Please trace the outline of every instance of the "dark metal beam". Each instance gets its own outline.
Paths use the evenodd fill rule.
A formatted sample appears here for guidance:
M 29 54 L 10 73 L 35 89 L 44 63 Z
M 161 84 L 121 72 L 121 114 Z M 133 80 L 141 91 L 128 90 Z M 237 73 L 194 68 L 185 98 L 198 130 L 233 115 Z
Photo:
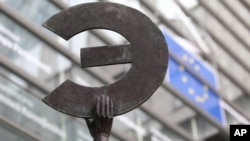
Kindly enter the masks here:
M 250 4 L 247 2 L 245 1 L 247 0 L 237 0 L 247 9 L 250 13 Z
M 145 107 L 142 105 L 141 107 L 140 105 L 140 109 L 146 113 L 150 116 L 155 119 L 157 119 L 159 120 L 157 121 L 163 125 L 167 125 L 168 128 L 176 134 L 183 138 L 185 140 L 190 141 L 194 141 L 194 140 L 185 130 L 178 126 L 176 124 L 171 122 L 164 117 L 159 117 L 152 113 L 154 112 L 150 111 L 153 109 L 149 109 Z
M 36 78 L 32 76 L 28 73 L 22 69 L 20 69 L 20 67 L 15 66 L 17 65 L 12 65 L 13 63 L 8 60 L 4 57 L 0 56 L 0 64 L 5 68 L 11 72 L 15 74 L 23 79 L 30 84 L 31 84 L 36 88 L 37 88 L 41 91 L 46 94 L 52 90 L 52 88 L 45 83 L 40 81 L 36 81 Z
M 249 52 L 250 50 L 250 49 L 245 41 L 238 35 L 236 35 L 238 34 L 234 32 L 231 27 L 229 27 L 227 23 L 220 18 L 217 13 L 216 14 L 214 10 L 212 10 L 212 8 L 208 6 L 204 0 L 200 0 L 199 3 L 199 4 L 205 8 L 216 20 L 220 22 L 223 26 L 224 27 L 240 42 Z M 232 13 L 232 11 L 228 11 L 231 13 Z
M 234 36 L 236 40 L 238 40 L 239 43 L 242 44 L 243 47 L 248 50 L 249 54 L 250 52 L 250 48 L 244 40 L 231 29 L 233 28 L 231 28 L 220 18 L 219 18 L 217 13 L 216 13 L 208 6 L 206 4 L 204 1 L 205 0 L 200 0 L 199 2 L 201 6 L 205 8 L 205 10 L 213 16 L 217 21 L 221 23 L 224 28 L 228 30 L 230 34 Z M 236 61 L 241 63 L 242 67 L 249 72 L 250 72 L 250 67 L 249 67 L 243 62 L 239 59 L 235 53 L 235 52 L 232 51 L 226 47 L 226 48 L 223 49 L 226 50 L 228 54 L 230 54 Z
M 220 72 L 225 76 L 234 84 L 242 90 L 245 94 L 249 95 L 248 90 L 244 87 L 241 85 L 240 86 L 240 81 L 239 81 L 232 77 L 232 75 L 227 71 L 219 65 L 217 63 L 216 65 L 219 72 Z M 248 120 L 250 120 L 250 117 L 237 105 L 236 104 L 229 101 L 227 99 L 223 97 L 221 97 L 224 101 L 234 109 L 241 115 L 247 119 Z M 219 39 L 212 37 L 214 36 L 211 36 L 213 40 L 214 40 L 218 43 L 219 43 L 220 46 L 224 46 L 223 45 L 222 43 L 217 40 Z M 208 61 L 212 62 L 214 63 L 211 57 L 205 54 L 204 54 Z M 182 7 L 181 7 L 186 14 L 194 19 L 192 15 Z M 221 96 L 223 96 L 220 92 L 216 92 L 216 90 L 212 90 L 214 91 Z M 206 82 L 204 80 L 200 79 L 202 81 L 206 84 Z M 196 19 L 195 21 L 197 22 Z M 209 34 L 211 34 L 210 32 Z
M 244 117 L 249 120 L 250 119 L 238 106 L 233 103 L 229 102 L 227 99 L 223 98 L 222 99 L 233 108 L 240 114 Z M 217 94 L 221 95 L 223 94 L 221 94 L 217 91 L 212 88 L 211 89 L 211 85 L 210 87 L 207 82 L 206 82 L 201 78 L 198 79 L 203 82 L 205 84 L 209 86 L 209 88 L 216 92 Z M 228 72 L 225 72 L 224 69 L 222 69 L 219 65 L 219 69 L 220 71 L 223 70 L 223 74 L 224 72 L 226 76 L 228 76 Z M 243 89 L 245 89 L 246 92 L 246 89 L 244 88 L 240 87 Z M 209 56 L 205 56 L 208 58 L 209 58 Z M 197 75 L 195 73 L 192 74 Z M 232 76 L 231 79 L 232 81 Z
M 250 96 L 250 93 L 248 89 L 243 86 L 239 80 L 234 78 L 226 69 L 219 65 L 217 65 L 217 67 L 218 71 L 219 71 L 229 79 L 232 83 L 243 91 L 243 93 L 244 93 L 249 96 Z M 210 37 L 221 47 L 222 47 L 223 50 L 224 48 L 223 46 L 225 45 L 219 40 L 217 39 L 219 38 L 214 37 L 210 31 L 208 31 L 208 34 L 212 36 Z M 207 55 L 204 56 L 211 62 L 211 57 Z M 241 64 L 240 62 L 236 62 L 239 63 L 240 66 Z
M 249 120 L 250 118 L 250 117 L 247 116 L 238 106 L 233 103 L 229 102 L 227 99 L 223 98 L 222 98 L 226 103 L 232 107 L 240 114 L 244 117 Z M 212 88 L 211 87 L 210 85 L 210 89 L 213 89 L 213 92 L 214 90 L 217 94 L 221 95 L 223 94 L 220 94 L 220 93 Z M 203 83 L 208 85 L 205 81 L 200 78 L 200 79 Z M 224 72 L 222 73 L 226 73 L 226 76 L 229 76 L 227 74 L 229 73 L 227 72 L 222 71 Z M 170 26 L 170 28 L 174 28 L 174 26 Z M 174 31 L 178 31 L 178 29 L 174 29 L 176 30 L 172 30 Z M 219 67 L 219 71 L 220 70 L 223 68 Z M 148 4 L 144 2 L 143 4 Z M 161 21 L 164 23 L 165 23 L 165 21 Z M 178 34 L 181 34 L 179 31 Z M 210 56 L 206 56 L 207 58 Z M 154 11 L 153 9 L 152 11 Z
M 185 66 L 186 69 L 194 76 L 200 81 L 202 82 L 202 84 L 206 85 L 208 88 L 219 96 L 220 96 L 221 99 L 233 108 L 240 114 L 248 120 L 250 121 L 250 117 L 245 113 L 236 105 L 235 104 L 230 102 L 224 97 L 223 98 L 223 94 L 220 92 L 207 82 L 207 80 L 206 80 L 202 77 L 200 76 L 193 70 L 182 61 L 180 60 L 182 59 L 177 58 L 177 57 L 170 54 L 170 56 L 171 56 L 180 64 L 184 66 Z
M 233 84 L 237 86 L 245 93 L 250 96 L 250 92 L 245 88 L 241 85 L 240 81 L 236 79 L 224 68 L 218 64 L 216 64 L 218 70 L 228 78 Z M 228 48 L 217 38 L 206 28 L 205 28 L 208 33 L 211 37 L 224 51 L 228 53 L 227 50 L 224 49 Z M 197 19 L 187 10 L 179 3 L 178 4 L 185 13 L 188 16 L 198 25 L 200 26 L 201 25 Z M 215 63 L 210 56 L 206 55 L 205 54 L 205 58 L 209 61 Z M 236 62 L 239 64 L 242 66 L 242 63 L 240 62 Z M 232 55 L 231 57 L 234 59 L 234 58 Z
M 158 13 L 154 15 L 161 20 L 159 21 L 165 25 L 170 29 L 177 35 L 186 39 L 193 41 L 194 40 L 189 37 L 191 35 L 185 35 L 181 29 L 175 26 L 174 27 L 174 23 L 171 23 L 169 19 L 168 21 L 167 18 L 162 14 L 151 6 L 151 5 L 146 2 L 144 1 L 146 0 L 139 0 L 143 6 L 144 6 L 149 9 L 152 13 Z M 201 56 L 203 56 L 204 52 L 201 52 Z M 196 41 L 195 44 L 197 44 Z
M 72 61 L 72 63 L 78 66 L 80 66 L 80 59 L 65 47 L 64 47 L 60 44 L 56 42 L 55 41 L 53 37 L 52 39 L 50 35 L 49 37 L 39 26 L 35 25 L 28 20 L 23 16 L 18 13 L 12 9 L 7 5 L 2 2 L 0 2 L 0 10 L 22 26 L 26 28 L 26 29 L 37 37 L 38 37 L 46 43 L 52 47 L 52 49 L 53 49 L 61 54 L 62 54 L 68 59 Z M 101 82 L 105 84 L 107 84 L 105 79 L 107 78 L 104 76 L 100 76 L 98 71 L 94 71 L 93 69 L 86 68 L 85 70 L 90 74 L 96 78 Z
M 160 21 L 161 22 L 163 23 L 177 34 L 178 36 L 183 37 L 182 33 L 178 30 L 176 30 L 176 28 L 171 24 L 170 23 L 162 14 L 158 14 L 156 15 L 157 17 Z M 148 4 L 143 0 L 139 0 L 143 6 L 149 10 L 150 12 L 155 13 L 153 14 L 159 13 L 159 12 L 155 10 L 152 6 Z
M 192 108 L 192 109 L 198 113 L 204 118 L 206 119 L 212 124 L 220 130 L 222 134 L 224 134 L 226 138 L 228 138 L 229 132 L 216 121 L 213 119 L 206 113 L 200 109 L 184 97 L 183 96 L 183 95 L 170 86 L 168 85 L 164 85 L 165 89 L 166 87 L 168 91 L 169 90 L 179 98 L 186 104 Z M 209 86 L 207 82 L 206 82 L 201 78 L 199 77 L 200 80 Z M 147 3 L 142 1 L 141 0 L 142 4 L 147 5 Z M 215 92 L 217 90 L 215 90 L 210 86 L 210 88 L 214 90 Z M 165 24 L 166 22 L 169 23 L 167 21 L 163 21 Z M 155 11 L 152 8 L 150 9 L 153 11 Z M 174 31 L 178 31 L 177 29 Z M 174 28 L 173 25 L 172 28 Z M 179 31 L 178 33 L 180 33 Z M 194 72 L 193 74 L 195 74 Z
M 164 88 L 172 93 L 184 103 L 194 110 L 195 112 L 199 113 L 199 115 L 205 119 L 211 124 L 217 128 L 222 136 L 227 139 L 229 138 L 229 130 L 220 125 L 220 123 L 213 118 L 200 108 L 198 107 L 192 102 L 188 99 L 182 94 L 177 90 L 171 86 L 166 84 L 164 84 L 163 87 Z
M 241 22 L 246 29 L 248 29 L 249 32 L 250 30 L 250 26 L 246 21 L 241 18 L 240 17 L 238 14 L 239 13 L 236 13 L 234 9 L 228 4 L 227 0 L 220 0 L 220 1 L 225 8 L 239 21 Z M 241 1 L 245 1 L 243 0 L 238 0 Z
M 36 135 L 33 134 L 26 130 L 21 127 L 14 124 L 7 119 L 2 117 L 1 115 L 0 117 L 0 122 L 5 125 L 10 127 L 10 128 L 23 135 L 27 137 L 33 141 L 44 141 Z
M 168 85 L 164 85 L 167 90 L 169 90 L 174 94 L 186 104 L 189 106 L 195 111 L 200 114 L 203 118 L 207 119 L 210 123 L 219 129 L 223 135 L 225 135 L 226 139 L 229 134 L 229 132 L 216 121 L 213 119 L 206 113 L 200 109 L 184 97 L 183 96 L 183 95 L 176 90 L 170 86 Z M 177 30 L 174 26 L 167 26 L 171 28 L 171 29 L 175 29 L 172 31 L 177 31 L 178 34 L 181 35 L 183 34 Z M 146 7 L 150 7 L 147 3 L 142 1 L 143 0 L 140 0 L 142 4 L 146 6 Z M 169 22 L 163 21 L 161 21 L 165 24 Z M 158 18 L 163 17 L 160 15 L 158 15 Z M 152 9 L 151 7 L 151 11 L 154 11 L 153 7 Z M 172 24 L 167 24 L 170 25 Z
M 220 66 L 221 65 L 216 64 L 218 71 L 220 72 L 229 79 L 232 83 L 243 91 L 243 93 L 248 94 L 246 95 L 250 96 L 250 94 L 246 88 L 240 84 L 240 81 L 234 78 L 230 73 Z M 236 104 L 229 101 L 225 98 L 222 97 L 223 100 L 229 105 L 233 108 L 240 114 L 247 119 L 250 120 L 250 117 L 237 105 Z M 186 14 L 193 19 L 196 23 L 197 24 L 199 25 L 198 21 L 192 16 L 192 14 L 183 7 L 182 7 L 180 3 L 178 3 L 179 5 Z M 221 46 L 224 46 L 219 40 L 212 35 L 213 36 L 211 36 L 213 40 Z M 206 59 L 211 62 L 214 63 L 215 63 L 211 57 L 205 54 L 204 54 Z M 223 95 L 221 93 L 217 93 L 221 96 Z M 210 33 L 209 33 L 210 35 L 212 34 Z
M 9 71 L 18 76 L 24 80 L 31 85 L 32 85 L 36 88 L 42 92 L 46 94 L 50 93 L 52 90 L 52 88 L 48 85 L 37 78 L 36 78 L 32 76 L 15 65 L 14 66 L 13 62 L 12 62 L 1 56 L 0 57 L 0 64 Z M 112 132 L 112 135 L 117 138 L 122 139 L 120 140 L 125 141 L 126 139 L 126 138 L 117 134 L 115 133 L 117 132 Z M 42 99 L 42 96 L 39 96 L 37 97 Z M 77 118 L 72 117 L 72 118 L 77 119 Z M 36 94 L 31 94 L 34 95 Z M 80 120 L 75 120 L 78 121 Z
M 78 58 L 64 47 L 63 47 L 57 43 L 52 39 L 49 37 L 38 27 L 34 25 L 28 21 L 22 16 L 14 11 L 8 6 L 0 1 L 0 11 L 2 11 L 24 27 L 36 36 L 40 38 L 44 41 L 46 42 L 54 48 L 52 49 L 54 49 L 62 54 L 78 66 L 80 66 L 80 62 Z M 46 94 L 50 93 L 53 89 L 45 83 L 41 81 L 37 80 L 37 78 L 33 77 L 29 74 L 13 64 L 13 63 L 3 57 L 0 57 L 0 64 L 4 66 L 6 68 L 11 72 L 17 75 L 26 81 L 30 84 L 41 91 Z M 89 70 L 89 74 L 90 72 L 94 77 L 98 79 L 105 84 L 107 84 L 107 79 L 100 76 L 106 76 L 104 75 L 100 75 L 99 72 L 93 72 L 93 70 Z M 122 140 L 127 140 L 123 137 L 122 137 L 114 132 L 112 135 Z
M 226 138 L 229 134 L 229 132 L 216 121 L 213 119 L 206 113 L 200 109 L 195 105 L 188 100 L 184 97 L 183 96 L 183 95 L 176 90 L 170 86 L 166 84 L 165 83 L 164 88 L 168 88 L 166 89 L 169 90 L 179 98 L 186 104 L 189 106 L 195 111 L 200 114 L 203 118 L 207 119 L 207 120 L 221 131 L 221 133 L 225 135 Z M 142 4 L 146 5 L 148 4 L 144 2 Z M 172 28 L 174 28 L 173 25 Z M 179 30 L 174 30 L 177 31 Z

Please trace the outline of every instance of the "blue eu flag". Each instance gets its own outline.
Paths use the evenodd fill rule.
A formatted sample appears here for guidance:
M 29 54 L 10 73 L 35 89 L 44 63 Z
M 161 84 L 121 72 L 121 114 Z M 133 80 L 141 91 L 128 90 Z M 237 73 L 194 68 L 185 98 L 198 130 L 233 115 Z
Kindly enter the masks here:
M 169 60 L 168 73 L 167 77 L 168 81 L 173 87 L 184 95 L 197 106 L 205 111 L 223 125 L 225 122 L 224 112 L 220 104 L 220 99 L 215 92 L 211 90 L 198 79 L 191 73 L 186 69 L 187 66 L 192 69 L 198 75 L 204 79 L 214 88 L 218 88 L 216 77 L 212 71 L 207 68 L 207 64 L 206 64 L 189 52 L 180 46 L 171 36 L 166 33 L 164 33 L 165 38 L 168 44 L 170 55 L 171 53 Z M 181 64 L 174 58 L 170 57 L 174 55 L 182 60 L 183 64 Z

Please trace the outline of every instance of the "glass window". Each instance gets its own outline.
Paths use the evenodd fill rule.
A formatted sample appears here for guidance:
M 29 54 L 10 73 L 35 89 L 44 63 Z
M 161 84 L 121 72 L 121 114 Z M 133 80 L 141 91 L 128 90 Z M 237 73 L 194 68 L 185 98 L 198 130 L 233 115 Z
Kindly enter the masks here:
M 16 9 L 18 9 L 18 13 L 24 16 L 24 18 L 27 18 L 31 20 L 31 21 L 39 26 L 40 26 L 42 30 L 43 30 L 51 36 L 55 38 L 55 42 L 56 41 L 61 44 L 65 45 L 65 47 L 68 47 L 68 42 L 61 38 L 56 35 L 50 31 L 46 29 L 41 27 L 42 26 L 43 23 L 49 18 L 53 15 L 60 11 L 61 10 L 49 1 L 47 0 L 35 0 L 37 1 L 31 0 L 21 0 L 17 2 L 18 1 L 12 0 L 3 0 L 5 3 L 15 10 Z
M 3 0 L 4 2 L 10 6 L 15 9 L 18 9 L 18 12 L 27 17 L 33 20 L 31 21 L 37 23 L 41 25 L 47 18 L 52 16 L 54 14 L 60 11 L 59 10 L 57 7 L 47 0 L 17 0 L 19 1 L 13 0 Z
M 243 95 L 239 97 L 233 101 L 235 103 L 240 107 L 242 108 L 242 111 L 244 111 L 246 115 L 247 114 L 249 117 L 250 115 L 250 97 L 246 95 Z
M 55 73 L 60 72 L 71 66 L 71 62 L 63 56 L 53 50 L 46 44 L 34 36 L 26 30 L 14 22 L 4 15 L 0 13 L 0 22 L 1 20 L 0 29 L 0 46 L 1 50 L 2 50 L 0 54 L 4 56 L 23 69 L 32 75 L 38 77 L 41 79 L 46 80 L 55 74 Z
M 12 122 L 26 129 L 43 138 L 53 140 L 66 138 L 67 136 L 66 132 L 62 129 L 61 128 L 63 125 L 63 116 L 58 113 L 50 108 L 39 100 L 30 94 L 20 88 L 11 82 L 2 77 L 0 77 L 0 97 L 1 105 L 0 112 L 3 117 L 6 118 Z
M 139 109 L 132 110 L 134 111 L 121 116 L 119 116 L 114 120 L 114 124 L 113 129 L 116 130 L 120 130 L 118 131 L 124 134 L 125 132 L 126 134 L 127 139 L 132 140 L 137 140 L 152 141 L 156 140 L 163 141 L 168 140 L 185 141 L 182 138 L 168 128 L 157 121 L 143 111 Z
M 71 74 L 71 80 L 81 85 L 92 87 L 99 87 L 104 85 L 104 84 L 100 82 L 96 79 L 95 79 L 87 73 L 80 68 L 76 66 L 72 67 L 72 68 L 70 72 Z
M 203 139 L 210 136 L 215 133 L 219 131 L 218 130 L 206 120 L 203 118 L 199 116 L 194 116 L 196 117 L 190 118 L 180 123 L 179 125 L 193 136 L 194 139 Z
M 33 140 L 25 135 L 22 134 L 16 131 L 16 130 L 9 126 L 2 123 L 0 123 L 0 132 L 1 140 L 6 141 L 33 141 Z
M 82 85 L 91 86 L 100 86 L 104 84 L 97 80 L 86 72 L 74 65 L 70 61 L 37 38 L 35 37 L 29 32 L 3 14 L 0 14 L 0 21 L 3 21 L 0 25 L 0 49 L 2 50 L 1 54 L 11 60 L 17 65 L 28 72 L 32 75 L 54 86 L 59 84 L 66 77 L 70 77 L 74 81 Z M 23 127 L 33 132 L 37 135 L 47 140 L 58 140 L 85 141 L 92 140 L 85 125 L 74 118 L 69 118 L 66 116 L 57 112 L 44 104 L 37 97 L 33 97 L 31 93 L 23 90 L 23 89 L 5 79 L 0 77 L 0 88 L 4 89 L 4 91 L 0 92 L 0 99 L 8 99 L 9 102 L 1 102 L 0 111 L 6 118 L 11 117 L 10 120 Z M 183 139 L 142 111 L 138 109 L 123 116 L 119 117 L 114 120 L 113 129 L 132 140 L 165 140 L 168 138 L 179 141 L 183 141 Z M 13 0 L 4 0 L 9 6 L 15 9 L 20 9 L 19 13 L 28 18 L 35 23 L 39 25 L 52 15 L 59 11 L 52 3 L 46 0 L 39 0 L 35 1 L 29 0 L 21 0 L 17 2 Z M 184 109 L 183 103 L 179 101 L 164 89 L 160 88 L 158 97 L 151 98 L 148 102 L 148 107 L 156 111 L 156 113 L 162 117 L 171 114 L 172 120 L 177 123 L 186 119 L 181 110 Z M 84 47 L 89 45 L 104 44 L 102 41 L 94 37 L 89 31 L 87 34 L 78 35 L 77 37 L 72 38 L 70 46 L 74 53 L 79 54 L 79 48 L 83 45 Z M 112 74 L 110 73 L 116 69 L 110 68 L 102 68 L 102 71 L 109 74 L 108 78 L 116 80 L 120 78 L 119 72 L 124 73 L 130 66 L 118 69 L 117 73 Z M 191 117 L 194 113 L 191 108 L 186 108 L 190 114 L 187 116 Z M 156 108 L 163 105 L 167 108 L 163 111 L 160 111 Z M 119 39 L 111 41 L 117 43 L 124 42 Z M 108 33 L 101 33 L 106 37 Z M 55 40 L 59 39 L 55 36 L 54 36 Z M 19 95 L 18 97 L 14 97 L 13 95 Z M 112 140 L 118 140 L 112 137 Z M 18 116 L 14 116 L 19 112 Z M 210 128 L 206 128 L 206 130 L 210 130 Z M 7 92 L 6 88 L 10 89 Z
M 1 75 L 0 76 L 0 114 L 2 118 L 7 119 L 14 124 L 23 128 L 42 139 L 50 141 L 66 140 L 77 141 L 88 141 L 92 140 L 92 139 L 87 128 L 84 120 L 71 117 L 56 111 L 42 102 L 40 98 L 39 98 L 34 94 L 27 91 L 23 88 Z M 117 141 L 116 137 L 112 137 L 110 141 Z M 1 126 L 0 128 L 0 135 L 1 133 Z

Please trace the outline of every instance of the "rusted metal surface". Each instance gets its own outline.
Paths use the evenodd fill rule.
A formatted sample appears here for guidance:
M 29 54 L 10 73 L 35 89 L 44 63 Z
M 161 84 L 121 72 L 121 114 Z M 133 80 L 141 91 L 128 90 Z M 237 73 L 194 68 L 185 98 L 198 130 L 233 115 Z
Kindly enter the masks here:
M 161 84 L 165 76 L 168 62 L 168 56 L 167 45 L 161 32 L 151 20 L 143 14 L 132 8 L 117 4 L 111 3 L 87 3 L 69 8 L 53 16 L 44 23 L 44 26 L 61 37 L 67 40 L 81 32 L 92 29 L 106 29 L 114 31 L 125 37 L 130 43 L 129 45 L 89 48 L 81 48 L 81 63 L 82 67 L 87 67 L 127 63 L 133 63 L 129 71 L 123 78 L 116 82 L 107 86 L 99 87 L 88 87 L 79 85 L 69 80 L 67 80 L 54 90 L 52 91 L 50 95 L 44 98 L 44 102 L 59 111 L 74 116 L 86 118 L 94 118 L 96 114 L 96 99 L 100 96 L 108 96 L 113 102 L 113 117 L 127 112 L 135 108 L 147 100 L 156 90 Z

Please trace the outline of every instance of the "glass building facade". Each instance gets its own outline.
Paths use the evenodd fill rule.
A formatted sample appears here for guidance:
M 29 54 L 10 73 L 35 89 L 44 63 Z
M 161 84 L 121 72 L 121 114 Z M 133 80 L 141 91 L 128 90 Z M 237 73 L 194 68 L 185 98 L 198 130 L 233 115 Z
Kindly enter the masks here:
M 66 41 L 42 27 L 42 23 L 61 10 L 80 3 L 100 2 L 96 0 L 0 0 L 0 95 L 0 136 L 3 141 L 76 141 L 92 141 L 84 120 L 59 113 L 42 102 L 42 98 L 64 81 L 68 79 L 85 86 L 96 87 L 107 85 L 119 80 L 130 68 L 130 64 L 81 69 L 80 65 L 80 48 L 87 47 L 127 43 L 126 39 L 114 32 L 105 30 L 91 30 L 77 35 L 68 41 Z M 242 33 L 238 32 L 247 26 L 232 27 L 233 32 L 222 26 L 221 22 L 229 20 L 212 15 L 217 7 L 226 5 L 230 7 L 233 3 L 222 0 L 223 3 L 213 0 L 208 2 L 191 0 L 187 3 L 177 0 L 185 14 L 192 18 L 199 35 L 203 37 L 204 43 L 208 46 L 212 44 L 214 52 L 210 54 L 214 59 L 209 61 L 199 48 L 189 48 L 193 53 L 202 58 L 209 64 L 215 68 L 220 79 L 220 96 L 223 101 L 222 107 L 225 112 L 225 124 L 221 125 L 208 114 L 181 95 L 179 91 L 170 86 L 166 80 L 150 99 L 138 108 L 124 115 L 116 117 L 114 121 L 110 141 L 191 141 L 195 140 L 208 141 L 210 137 L 222 138 L 221 140 L 228 140 L 229 134 L 228 130 L 230 124 L 248 124 L 250 119 L 249 101 L 250 63 L 243 58 L 249 58 L 248 40 L 242 37 L 248 36 L 248 32 Z M 152 1 L 148 0 L 122 0 L 118 2 L 135 8 L 141 11 L 151 18 L 159 27 L 163 28 L 182 39 L 195 44 L 196 39 L 186 25 L 175 13 L 171 13 L 171 6 L 163 0 Z M 235 49 L 232 44 L 240 47 Z M 242 53 L 235 54 L 236 50 Z M 223 36 L 218 33 L 224 32 Z M 246 13 L 242 11 L 237 14 Z M 233 66 L 230 70 L 228 66 Z M 231 14 L 227 12 L 223 14 Z M 241 42 L 237 42 L 240 38 Z

